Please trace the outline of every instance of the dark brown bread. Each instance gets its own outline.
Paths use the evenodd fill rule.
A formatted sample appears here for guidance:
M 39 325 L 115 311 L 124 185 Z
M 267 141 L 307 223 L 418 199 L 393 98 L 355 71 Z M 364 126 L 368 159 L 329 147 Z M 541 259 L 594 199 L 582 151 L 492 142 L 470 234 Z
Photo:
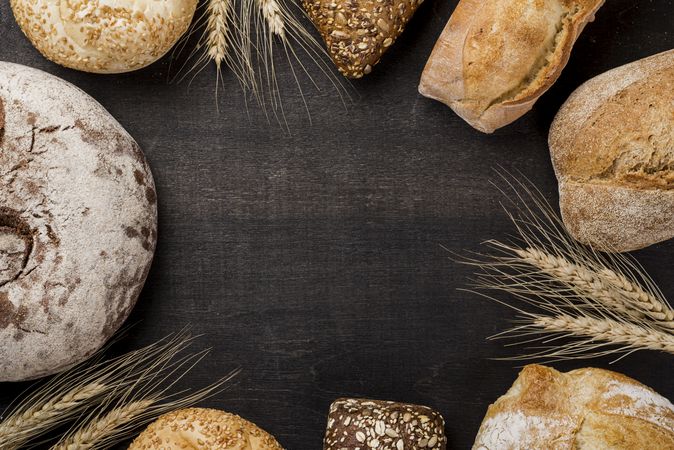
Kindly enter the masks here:
M 303 0 L 304 8 L 324 39 L 330 56 L 341 73 L 350 78 L 359 78 L 371 72 L 373 66 L 378 63 L 384 52 L 393 44 L 423 0 Z
M 444 420 L 438 412 L 424 406 L 385 401 L 363 399 L 341 398 L 331 404 L 326 434 L 324 441 L 324 450 L 400 450 L 425 449 L 444 450 L 446 446 L 446 438 L 444 434 Z

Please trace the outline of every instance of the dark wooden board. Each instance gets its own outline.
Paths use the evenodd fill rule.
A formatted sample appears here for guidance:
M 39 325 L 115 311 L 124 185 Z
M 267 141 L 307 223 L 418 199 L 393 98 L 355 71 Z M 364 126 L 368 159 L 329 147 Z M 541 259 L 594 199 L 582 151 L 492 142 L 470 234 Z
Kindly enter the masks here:
M 512 230 L 500 208 L 501 194 L 491 184 L 496 166 L 526 175 L 555 203 L 557 189 L 546 146 L 548 126 L 561 103 L 583 81 L 613 67 L 674 47 L 674 2 L 670 0 L 609 0 L 583 34 L 562 77 L 525 118 L 489 137 L 473 130 L 442 105 L 417 94 L 419 75 L 436 39 L 458 1 L 427 1 L 372 75 L 353 83 L 358 99 L 346 111 L 326 82 L 321 92 L 305 88 L 313 123 L 308 122 L 287 67 L 279 67 L 279 83 L 284 90 L 290 135 L 268 122 L 253 104 L 246 115 L 243 97 L 231 76 L 225 75 L 217 105 L 214 99 L 215 74 L 211 66 L 189 84 L 167 84 L 168 58 L 139 72 L 115 76 L 92 75 L 61 68 L 40 57 L 17 28 L 7 2 L 0 3 L 0 59 L 44 69 L 79 86 L 103 104 L 141 144 L 153 169 L 159 194 L 160 222 L 157 255 L 145 288 L 129 321 L 138 322 L 120 348 L 137 348 L 189 324 L 203 336 L 197 346 L 212 347 L 211 355 L 187 377 L 186 385 L 201 387 L 236 367 L 244 369 L 234 387 L 205 404 L 241 414 L 274 434 L 287 449 L 320 449 L 329 403 L 338 396 L 352 395 L 420 403 L 437 408 L 446 417 L 450 448 L 469 448 L 488 404 L 506 391 L 518 373 L 514 363 L 490 360 L 515 352 L 485 338 L 507 326 L 514 314 L 501 306 L 456 290 L 466 285 L 470 270 L 451 261 L 441 244 L 454 251 L 477 250 L 484 239 L 505 237 Z M 610 366 L 611 358 L 556 365 L 561 369 L 592 365 L 622 371 L 673 399 L 672 356 L 642 351 Z M 636 253 L 669 298 L 674 297 L 674 241 Z M 25 384 L 0 384 L 0 406 L 6 405 Z

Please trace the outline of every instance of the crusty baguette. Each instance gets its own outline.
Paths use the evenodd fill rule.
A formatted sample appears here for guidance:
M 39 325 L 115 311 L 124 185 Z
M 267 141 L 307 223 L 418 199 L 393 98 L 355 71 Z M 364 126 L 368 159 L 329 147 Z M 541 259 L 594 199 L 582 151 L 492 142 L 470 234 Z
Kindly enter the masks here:
M 461 0 L 437 42 L 422 74 L 419 91 L 422 95 L 444 102 L 472 126 L 481 131 L 489 133 L 514 121 L 530 110 L 535 102 L 558 78 L 568 60 L 574 43 L 586 24 L 594 19 L 594 15 L 605 0 Z
M 513 450 L 517 449 L 588 450 L 604 449 L 621 450 L 654 450 L 674 448 L 674 406 L 668 400 L 642 384 L 621 374 L 600 369 L 588 368 L 562 373 L 544 366 L 531 365 L 525 367 L 509 391 L 490 406 L 478 432 L 473 449 L 478 450 Z
M 550 152 L 560 188 L 560 207 L 565 225 L 576 239 L 600 249 L 615 251 L 631 251 L 674 237 L 674 49 L 614 69 L 590 80 L 575 91 L 561 108 L 552 125 L 549 138 Z

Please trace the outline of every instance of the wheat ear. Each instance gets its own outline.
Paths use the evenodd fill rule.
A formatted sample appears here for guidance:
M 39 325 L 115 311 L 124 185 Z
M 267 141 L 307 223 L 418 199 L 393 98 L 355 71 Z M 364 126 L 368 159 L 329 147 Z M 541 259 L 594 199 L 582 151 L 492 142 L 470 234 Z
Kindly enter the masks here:
M 65 415 L 71 416 L 74 412 L 82 410 L 95 398 L 108 391 L 108 387 L 98 383 L 90 383 L 83 386 L 73 388 L 62 396 L 27 409 L 22 413 L 11 416 L 0 424 L 0 443 L 3 448 L 15 448 L 30 438 L 36 430 L 44 428 L 46 424 L 55 423 L 60 423 Z
M 551 317 L 541 316 L 533 320 L 533 325 L 549 332 L 562 333 L 567 333 L 574 336 L 591 338 L 585 344 L 594 343 L 599 340 L 622 346 L 627 349 L 646 349 L 666 352 L 674 354 L 674 336 L 667 333 L 647 328 L 631 323 L 623 323 L 609 319 L 597 319 L 586 317 L 574 317 L 565 315 Z
M 127 425 L 144 412 L 156 402 L 152 399 L 145 399 L 147 400 L 135 401 L 114 409 L 97 420 L 74 433 L 74 434 L 64 441 L 51 448 L 54 450 L 81 450 L 94 448 L 100 442 L 117 430 Z
M 277 0 L 257 0 L 259 7 L 271 33 L 285 40 L 285 23 L 282 15 L 281 8 Z
M 557 347 L 545 347 L 535 352 L 515 358 L 577 358 L 618 353 L 628 353 L 639 348 L 671 352 L 674 326 L 674 311 L 654 282 L 634 259 L 627 255 L 599 253 L 592 248 L 579 243 L 570 236 L 558 214 L 530 182 L 512 181 L 510 176 L 500 175 L 515 195 L 506 193 L 507 203 L 504 207 L 517 232 L 511 242 L 487 241 L 490 252 L 469 257 L 459 257 L 459 261 L 479 268 L 470 290 L 510 307 L 522 314 L 525 322 L 494 337 L 521 337 L 539 336 L 520 343 L 546 341 L 544 334 L 557 334 L 548 341 L 554 342 Z M 516 306 L 513 300 L 499 300 L 486 294 L 485 291 L 500 291 L 538 311 L 534 312 L 524 306 Z M 561 336 L 572 340 L 558 340 Z

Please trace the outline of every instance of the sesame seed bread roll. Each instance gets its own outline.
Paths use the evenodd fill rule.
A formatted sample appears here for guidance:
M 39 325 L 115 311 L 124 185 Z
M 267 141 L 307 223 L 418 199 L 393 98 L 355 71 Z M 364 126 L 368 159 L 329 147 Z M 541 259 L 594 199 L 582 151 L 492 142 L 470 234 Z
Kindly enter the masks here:
M 283 450 L 279 443 L 270 435 L 252 423 L 247 421 L 236 415 L 213 409 L 197 408 L 189 408 L 175 411 L 161 416 L 144 430 L 129 446 L 129 450 L 241 450 Z
M 513 122 L 531 109 L 538 98 L 550 88 L 558 78 L 569 59 L 572 47 L 586 24 L 594 19 L 594 15 L 605 0 L 461 0 L 438 40 L 422 74 L 419 91 L 422 95 L 445 103 L 474 128 L 487 134 Z
M 674 448 L 674 405 L 651 389 L 621 374 L 601 369 L 587 368 L 561 373 L 551 368 L 537 365 L 529 365 L 524 368 L 510 390 L 490 406 L 477 434 L 473 450 L 484 450 L 547 449 L 556 450 L 593 450 L 600 449 L 623 450 L 657 450 Z
M 359 78 L 370 73 L 381 57 L 403 31 L 406 25 L 423 0 L 350 0 L 303 0 L 304 8 L 326 43 L 328 52 L 339 71 L 348 78 Z
M 549 145 L 554 168 L 559 182 L 560 208 L 565 225 L 574 238 L 601 250 L 614 251 L 632 251 L 674 237 L 674 49 L 614 69 L 589 80 L 575 91 L 559 111 L 551 127 L 549 138 Z
M 120 73 L 140 69 L 156 61 L 168 52 L 189 27 L 197 5 L 198 0 L 10 0 L 14 16 L 24 33 L 43 56 L 61 65 L 86 72 L 103 73 Z

